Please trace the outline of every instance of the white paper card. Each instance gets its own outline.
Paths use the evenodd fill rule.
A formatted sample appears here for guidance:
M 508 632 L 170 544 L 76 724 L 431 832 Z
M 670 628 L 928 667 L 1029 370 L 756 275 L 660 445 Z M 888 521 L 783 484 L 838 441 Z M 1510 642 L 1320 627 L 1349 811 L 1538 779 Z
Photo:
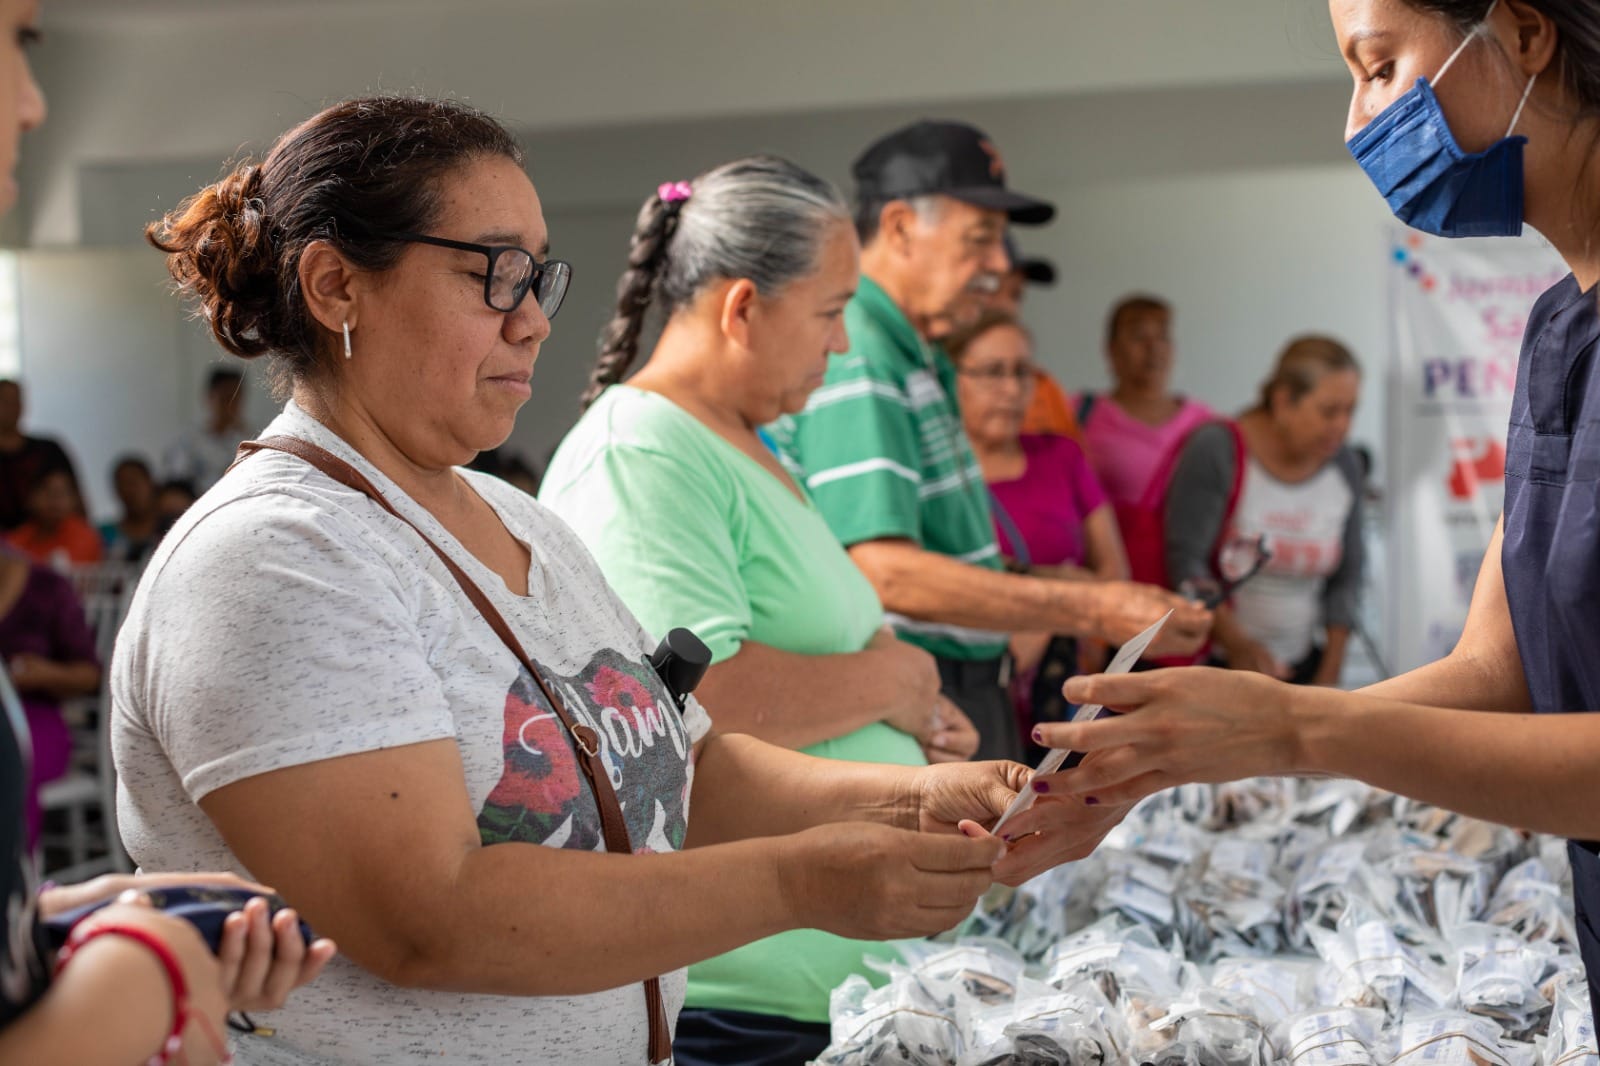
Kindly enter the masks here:
M 1166 615 L 1144 631 L 1124 644 L 1104 673 L 1109 674 L 1121 674 L 1129 672 L 1160 632 L 1172 614 L 1170 610 Z M 1037 794 L 1031 787 L 1025 787 L 1016 797 L 991 832 L 997 834 L 1012 817 L 1027 810 L 1032 806 Z M 1064 749 L 1052 749 L 1043 758 L 1033 777 L 1050 774 L 1059 770 L 1071 752 Z M 1082 705 L 1072 717 L 1071 722 L 1089 721 L 1097 717 L 1104 708 L 1100 705 Z

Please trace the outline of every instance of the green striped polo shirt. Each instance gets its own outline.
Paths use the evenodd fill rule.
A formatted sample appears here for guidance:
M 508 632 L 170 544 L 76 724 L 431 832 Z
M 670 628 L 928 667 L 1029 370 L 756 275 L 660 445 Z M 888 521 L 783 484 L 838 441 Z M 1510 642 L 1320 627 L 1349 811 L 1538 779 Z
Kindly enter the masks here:
M 805 483 L 833 533 L 847 546 L 874 539 L 907 538 L 925 549 L 985 568 L 1002 569 L 986 486 L 964 430 L 956 400 L 954 368 L 941 348 L 923 340 L 893 300 L 870 278 L 862 277 L 858 293 L 844 311 L 851 349 L 832 358 L 825 380 L 801 413 L 781 419 L 767 429 L 787 465 Z M 889 620 L 904 638 L 946 659 L 974 660 L 999 657 L 1006 645 L 1006 634 L 890 615 Z

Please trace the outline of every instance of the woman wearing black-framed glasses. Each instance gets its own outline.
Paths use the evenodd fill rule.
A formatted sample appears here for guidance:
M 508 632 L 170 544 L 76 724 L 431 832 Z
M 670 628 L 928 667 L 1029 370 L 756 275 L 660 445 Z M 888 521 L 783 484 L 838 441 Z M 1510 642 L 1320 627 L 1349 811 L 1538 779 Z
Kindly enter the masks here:
M 854 939 L 922 934 L 955 925 L 996 877 L 1013 882 L 1088 850 L 1112 819 L 1045 803 L 1014 821 L 1009 845 L 984 832 L 1028 779 L 1025 766 L 997 762 L 905 767 L 811 759 L 742 734 L 718 735 L 697 701 L 667 693 L 649 658 L 654 644 L 569 527 L 521 491 L 463 465 L 511 434 L 569 271 L 548 260 L 543 208 L 510 133 L 485 115 L 453 102 L 379 96 L 336 104 L 283 135 L 260 164 L 244 164 L 152 225 L 148 235 L 229 353 L 275 358 L 291 400 L 257 445 L 187 513 L 145 570 L 112 667 L 114 757 L 127 797 L 129 850 L 144 869 L 239 868 L 267 877 L 346 952 L 309 996 L 239 1039 L 239 1061 L 437 1062 L 444 1058 L 603 1064 L 665 1060 L 689 964 L 785 929 L 821 929 Z M 646 535 L 634 549 L 643 556 L 669 549 Z

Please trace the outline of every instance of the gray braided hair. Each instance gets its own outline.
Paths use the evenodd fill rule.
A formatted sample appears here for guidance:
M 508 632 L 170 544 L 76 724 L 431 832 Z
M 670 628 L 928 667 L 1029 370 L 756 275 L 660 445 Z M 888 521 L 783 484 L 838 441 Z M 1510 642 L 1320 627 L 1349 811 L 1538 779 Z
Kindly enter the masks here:
M 785 159 L 768 156 L 753 156 L 726 163 L 693 179 L 691 196 L 684 200 L 665 200 L 656 192 L 640 209 L 630 247 L 628 266 L 617 283 L 617 310 L 600 334 L 598 359 L 581 402 L 585 409 L 609 386 L 622 380 L 635 359 L 647 314 L 655 307 L 668 317 L 716 279 L 749 279 L 763 295 L 770 295 L 816 270 L 825 233 L 832 224 L 851 222 L 850 209 L 834 186 Z

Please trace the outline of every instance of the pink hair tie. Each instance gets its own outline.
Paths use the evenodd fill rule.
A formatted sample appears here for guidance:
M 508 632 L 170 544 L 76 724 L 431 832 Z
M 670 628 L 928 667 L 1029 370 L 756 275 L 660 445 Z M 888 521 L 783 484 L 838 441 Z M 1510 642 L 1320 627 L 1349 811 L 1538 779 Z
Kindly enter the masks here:
M 693 192 L 691 184 L 686 181 L 664 182 L 658 187 L 657 194 L 659 199 L 664 203 L 678 203 L 689 200 Z

